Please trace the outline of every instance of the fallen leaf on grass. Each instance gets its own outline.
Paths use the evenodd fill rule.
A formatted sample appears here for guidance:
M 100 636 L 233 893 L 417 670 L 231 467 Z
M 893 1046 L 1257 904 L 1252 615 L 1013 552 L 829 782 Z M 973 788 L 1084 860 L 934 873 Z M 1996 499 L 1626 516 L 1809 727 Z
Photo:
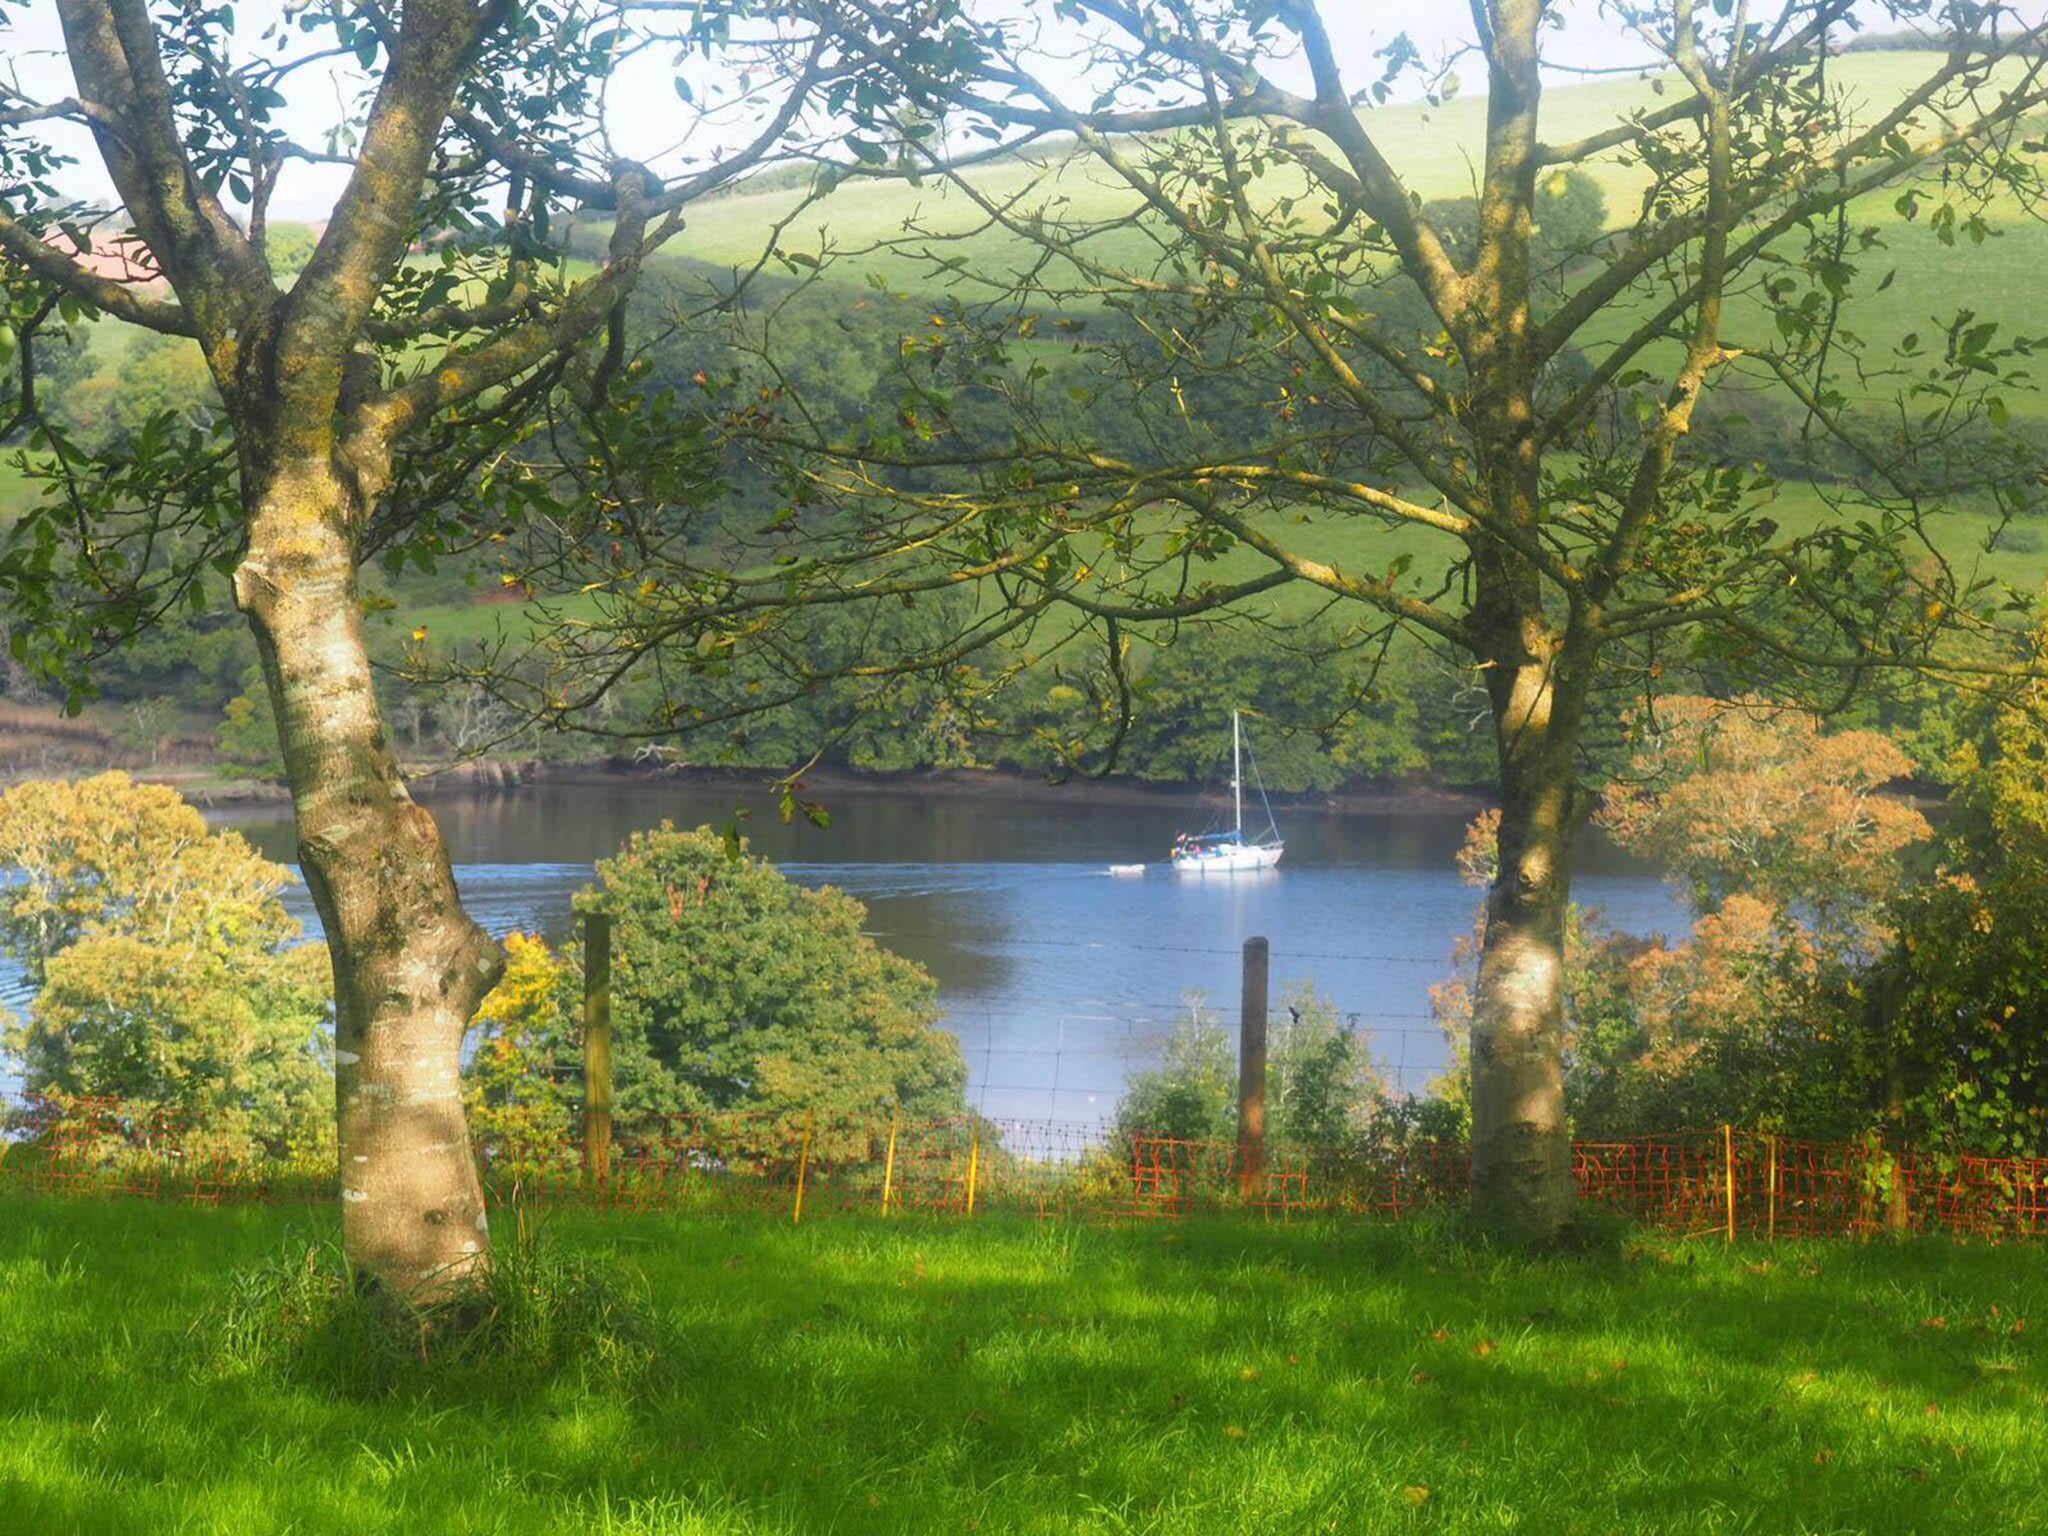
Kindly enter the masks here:
M 1255 1367 L 1244 1367 L 1240 1373 L 1241 1381 L 1250 1382 L 1258 1380 L 1260 1373 Z
M 1480 1358 L 1486 1358 L 1495 1353 L 1496 1347 L 1495 1343 L 1490 1339 L 1482 1338 L 1474 1346 L 1473 1353 Z
M 1925 1329 L 1938 1330 L 1945 1330 L 1947 1326 L 1945 1316 L 1928 1316 L 1922 1320 L 1921 1327 Z
M 1428 1383 L 1432 1378 L 1428 1372 L 1418 1369 L 1411 1374 L 1410 1380 L 1412 1384 L 1419 1385 Z
M 1245 1440 L 1248 1436 L 1248 1431 L 1242 1426 L 1233 1424 L 1224 1426 L 1222 1433 L 1227 1437 L 1237 1440 Z
M 1813 1460 L 1815 1465 L 1826 1465 L 1834 1459 L 1834 1452 L 1830 1449 L 1823 1448 L 1815 1453 Z
M 1402 1493 L 1404 1499 L 1410 1506 L 1419 1508 L 1431 1497 L 1431 1489 L 1422 1485 L 1408 1485 L 1403 1488 Z

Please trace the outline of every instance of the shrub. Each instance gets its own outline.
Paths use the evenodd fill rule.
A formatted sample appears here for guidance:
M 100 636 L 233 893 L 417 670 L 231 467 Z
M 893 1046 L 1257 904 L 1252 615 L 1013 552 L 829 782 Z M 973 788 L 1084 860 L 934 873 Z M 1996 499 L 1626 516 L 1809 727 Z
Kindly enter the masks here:
M 617 1115 L 626 1129 L 650 1116 L 742 1110 L 815 1111 L 820 1125 L 884 1120 L 893 1105 L 906 1119 L 937 1118 L 963 1113 L 966 1069 L 957 1039 L 940 1028 L 936 981 L 922 967 L 877 945 L 865 932 L 867 910 L 836 888 L 805 889 L 708 828 L 685 832 L 667 824 L 632 836 L 616 857 L 598 863 L 599 884 L 578 894 L 578 910 L 608 912 L 614 920 L 613 1039 Z

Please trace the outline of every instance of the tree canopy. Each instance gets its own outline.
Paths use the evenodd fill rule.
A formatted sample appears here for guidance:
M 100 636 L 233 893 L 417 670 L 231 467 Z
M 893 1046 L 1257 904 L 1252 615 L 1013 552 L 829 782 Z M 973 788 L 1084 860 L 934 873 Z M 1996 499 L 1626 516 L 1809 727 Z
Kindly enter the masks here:
M 302 943 L 300 928 L 277 897 L 293 879 L 290 871 L 259 856 L 237 832 L 212 830 L 175 791 L 112 773 L 77 781 L 28 781 L 0 795 L 0 871 L 10 873 L 0 943 L 26 966 L 37 989 L 24 1019 L 8 1021 L 0 1040 L 20 1061 L 28 1089 L 45 1094 L 115 1099 L 170 1115 L 194 1156 L 311 1153 L 332 1149 L 331 973 L 324 947 Z

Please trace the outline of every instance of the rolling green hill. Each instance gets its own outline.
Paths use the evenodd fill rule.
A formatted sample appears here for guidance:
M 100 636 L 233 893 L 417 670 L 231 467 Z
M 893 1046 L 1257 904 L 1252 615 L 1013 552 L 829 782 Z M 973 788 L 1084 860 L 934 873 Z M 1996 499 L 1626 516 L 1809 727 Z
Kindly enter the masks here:
M 1851 210 L 1852 226 L 1877 230 L 1884 247 L 1854 258 L 1863 270 L 1852 296 L 1853 327 L 1880 353 L 1908 334 L 1937 337 L 1963 306 L 2022 330 L 2036 322 L 2030 287 L 2048 262 L 2048 223 L 2007 196 L 1990 207 L 1995 232 L 1982 246 L 1941 244 L 1926 222 L 1902 219 L 1889 191 L 1860 200 Z M 959 292 L 986 294 L 1041 254 L 1026 241 L 987 226 L 982 213 L 957 189 L 931 179 L 922 187 L 884 178 L 847 185 L 809 212 L 783 236 L 783 250 L 808 256 L 832 253 L 831 278 L 860 285 L 870 272 L 892 285 L 918 291 L 942 281 Z M 1367 111 L 1362 118 L 1413 194 L 1427 201 L 1472 195 L 1483 134 L 1485 99 L 1466 95 L 1436 108 L 1414 102 Z M 1063 221 L 1114 220 L 1133 208 L 1134 195 L 1094 161 L 1053 151 L 992 163 L 973 172 L 972 183 L 992 201 L 1052 209 Z M 740 189 L 700 206 L 666 259 L 742 267 L 758 259 L 765 232 L 791 213 L 802 194 L 783 185 L 759 192 Z M 1548 142 L 1569 143 L 1659 101 L 1671 86 L 1661 79 L 1630 77 L 1554 88 L 1544 98 L 1543 135 Z M 1873 51 L 1829 60 L 1830 77 L 1858 121 L 1885 109 L 1939 64 L 1938 54 Z M 1646 173 L 1611 156 L 1586 164 L 1606 195 L 1611 227 L 1628 221 L 1647 183 Z M 1141 271 L 1156 258 L 1156 245 L 1141 231 L 1126 225 L 1092 237 L 1089 251 Z M 1761 305 L 1738 297 L 1727 321 L 1731 342 L 1776 340 Z M 1633 312 L 1623 305 L 1595 320 L 1580 340 L 1589 351 L 1626 333 Z M 921 248 L 967 258 L 963 271 L 937 279 Z M 2018 418 L 2048 418 L 2048 398 L 2017 394 L 2009 403 Z M 1890 400 L 1900 381 L 1876 378 L 1862 390 L 1868 401 Z M 1293 189 L 1277 171 L 1266 181 L 1276 196 Z M 946 238 L 942 248 L 909 234 L 912 229 Z

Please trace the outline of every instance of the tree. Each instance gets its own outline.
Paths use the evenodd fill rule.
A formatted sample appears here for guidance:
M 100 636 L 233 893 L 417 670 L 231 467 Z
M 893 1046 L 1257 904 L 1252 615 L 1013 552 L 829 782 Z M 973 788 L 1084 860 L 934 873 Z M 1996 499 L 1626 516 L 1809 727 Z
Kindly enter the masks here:
M 0 867 L 15 875 L 0 915 L 0 948 L 22 962 L 38 987 L 27 1018 L 10 1026 L 4 1036 L 32 1090 L 133 1100 L 175 1112 L 185 1129 L 208 1136 L 216 1150 L 300 1150 L 332 1143 L 329 1027 L 331 979 L 324 949 L 302 944 L 299 926 L 278 899 L 292 872 L 259 856 L 238 833 L 213 831 L 174 791 L 110 773 L 79 781 L 31 781 L 0 795 Z
M 280 780 L 285 776 L 285 767 L 268 686 L 259 668 L 252 668 L 244 675 L 242 691 L 228 701 L 216 731 L 216 745 L 230 776 Z
M 542 936 L 515 933 L 506 937 L 507 967 L 499 982 L 480 1004 L 473 1021 L 472 1052 L 465 1068 L 465 1094 L 471 1135 L 498 1171 L 519 1175 L 559 1170 L 576 1153 L 571 1143 L 572 1074 L 577 1073 L 580 1032 L 575 1007 L 580 978 L 575 967 L 553 953 Z
M 1985 720 L 1980 739 L 1958 753 L 1954 820 L 1942 842 L 1940 866 L 1933 877 L 1901 895 L 1891 910 L 1896 939 L 1844 1010 L 1870 1039 L 1869 1053 L 1887 1075 L 1890 1123 L 1916 1140 L 1956 1150 L 2034 1157 L 2048 1155 L 2048 989 L 2043 986 L 2043 936 L 2048 929 L 2048 690 L 2037 685 Z
M 866 907 L 834 888 L 805 889 L 709 829 L 682 831 L 666 824 L 632 836 L 617 855 L 598 864 L 599 884 L 578 895 L 577 910 L 612 915 L 614 951 L 613 1016 L 616 1116 L 626 1129 L 664 1115 L 752 1109 L 815 1111 L 821 1125 L 839 1119 L 869 1123 L 895 1109 L 910 1119 L 946 1117 L 964 1111 L 965 1066 L 957 1039 L 938 1028 L 937 984 L 923 968 L 879 946 L 865 934 Z
M 270 934 L 227 929 L 169 945 L 124 932 L 91 932 L 55 956 L 25 1021 L 5 1032 L 5 1044 L 22 1060 L 25 1086 L 36 1092 L 109 1098 L 169 1112 L 189 1155 L 287 1157 L 333 1151 L 330 973 L 324 948 L 297 942 L 296 924 L 275 938 Z
M 1608 787 L 1597 819 L 1623 849 L 1662 865 L 1689 898 L 1694 921 L 1683 937 L 1641 937 L 1609 931 L 1596 912 L 1569 909 L 1563 959 L 1565 1095 L 1574 1127 L 1581 1136 L 1635 1135 L 1733 1121 L 1816 1138 L 1861 1134 L 1875 1124 L 1885 1101 L 1883 1054 L 1857 1001 L 1873 963 L 1893 946 L 1895 913 L 1910 882 L 1906 858 L 1933 834 L 1918 809 L 1883 790 L 1909 767 L 1904 753 L 1881 736 L 1858 730 L 1827 731 L 1813 715 L 1759 704 L 1680 696 L 1659 702 L 1621 781 Z M 1485 885 L 1495 879 L 1498 815 L 1475 819 L 1459 862 L 1468 884 Z M 1448 1025 L 1469 1022 L 1470 988 L 1462 978 L 1437 990 L 1436 1007 Z M 1461 963 L 1483 949 L 1484 913 L 1477 937 L 1460 945 Z
M 233 7 L 152 9 L 144 0 L 61 0 L 56 8 L 76 93 L 41 102 L 9 94 L 0 118 L 0 250 L 9 304 L 51 330 L 88 311 L 197 344 L 220 402 L 213 422 L 153 417 L 97 463 L 17 392 L 31 465 L 52 487 L 12 528 L 0 565 L 13 648 L 79 689 L 92 657 L 181 605 L 217 602 L 225 573 L 255 635 L 294 800 L 300 855 L 333 958 L 344 1237 L 354 1263 L 393 1291 L 417 1297 L 456 1285 L 487 1255 L 487 1219 L 463 1121 L 457 1050 L 465 1023 L 503 965 L 497 945 L 465 914 L 434 819 L 408 796 L 372 683 L 357 570 L 366 559 L 419 560 L 477 542 L 547 499 L 543 480 L 484 474 L 550 412 L 599 414 L 615 405 L 626 364 L 626 302 L 648 257 L 680 228 L 684 207 L 778 150 L 835 66 L 802 7 L 585 5 L 576 0 L 408 0 L 401 6 L 291 7 L 254 47 L 235 36 Z M 711 60 L 701 140 L 725 147 L 658 170 L 614 155 L 606 109 L 613 72 L 652 48 L 676 57 L 685 100 L 694 63 Z M 111 279 L 75 258 L 109 216 L 67 206 L 50 182 L 59 158 L 31 134 L 58 119 L 89 129 L 140 259 L 168 282 L 167 296 Z M 303 161 L 339 164 L 346 183 L 301 270 L 285 282 L 268 254 L 267 210 L 281 180 Z M 307 65 L 351 58 L 362 109 L 325 150 L 293 142 L 279 113 Z M 611 223 L 604 259 L 584 275 L 567 263 L 560 227 L 572 205 Z
M 296 931 L 276 897 L 294 879 L 290 870 L 260 857 L 239 833 L 210 830 L 197 810 L 168 787 L 138 784 L 118 770 L 79 780 L 31 780 L 0 794 L 0 867 L 18 877 L 0 892 L 0 951 L 17 960 L 40 988 L 54 959 L 90 933 L 123 933 L 165 948 L 218 942 L 237 934 L 253 934 L 266 949 L 282 946 Z
M 1804 907 L 1830 937 L 1851 943 L 1861 939 L 1900 884 L 1902 851 L 1932 836 L 1924 815 L 1888 788 L 1911 774 L 1912 762 L 1896 744 L 1869 730 L 1824 731 L 1821 720 L 1804 711 L 1772 708 L 1760 699 L 1726 701 L 1680 696 L 1660 702 L 1625 778 L 1607 788 L 1595 819 L 1621 847 L 1661 866 L 1684 884 L 1697 911 L 1712 915 L 1738 894 L 1782 911 Z
M 1568 7 L 1545 0 L 1495 0 L 1472 11 L 1487 92 L 1470 250 L 1456 250 L 1376 136 L 1370 109 L 1416 72 L 1439 98 L 1450 86 L 1401 41 L 1369 60 L 1347 60 L 1314 0 L 1082 0 L 1045 31 L 955 7 L 945 49 L 889 62 L 911 102 L 946 111 L 951 144 L 989 143 L 971 156 L 928 141 L 902 151 L 918 174 L 947 184 L 893 249 L 956 288 L 929 328 L 907 337 L 895 418 L 834 439 L 789 426 L 815 453 L 814 492 L 867 506 L 860 537 L 995 584 L 1018 615 L 1068 614 L 1119 650 L 1123 626 L 1184 621 L 1298 583 L 1355 612 L 1362 647 L 1405 629 L 1472 670 L 1491 714 L 1502 817 L 1470 1032 L 1475 1209 L 1494 1233 L 1541 1241 L 1573 1210 L 1563 1089 L 1563 956 L 1575 835 L 1588 799 L 1579 761 L 1593 720 L 1683 665 L 1795 696 L 1840 693 L 1891 670 L 1934 669 L 1978 686 L 2025 673 L 2001 592 L 1926 554 L 1963 434 L 1983 446 L 1971 481 L 2010 515 L 2037 497 L 2026 454 L 2001 433 L 2034 343 L 1987 317 L 1979 294 L 1926 340 L 1862 329 L 1858 301 L 1882 289 L 1886 243 L 1927 237 L 1963 256 L 2036 198 L 2040 169 L 2017 137 L 2048 100 L 2040 27 L 2001 4 L 1939 6 L 1946 41 L 1913 84 L 1878 102 L 1837 88 L 1832 48 L 1870 12 L 1917 15 L 1923 5 L 1789 0 L 1762 10 L 1674 1 L 1598 7 L 1635 36 L 1655 87 L 1603 129 L 1567 142 L 1544 136 L 1545 44 Z M 1694 445 L 1699 402 L 1727 384 L 1789 401 L 1802 444 L 1840 444 L 1855 470 L 1827 485 L 1818 518 L 1773 517 L 1774 473 Z M 1615 226 L 1537 260 L 1543 191 L 1573 167 L 1612 172 L 1641 194 Z M 1079 412 L 1047 404 L 1040 359 L 1057 345 L 1094 360 Z M 1207 421 L 1185 402 L 1223 378 L 1262 409 Z M 1018 176 L 997 189 L 969 169 L 981 154 L 1010 153 Z M 1332 557 L 1329 529 L 1378 534 L 1377 553 Z M 1015 257 L 977 261 L 957 244 L 964 232 Z M 973 483 L 929 479 L 931 466 L 966 462 Z

